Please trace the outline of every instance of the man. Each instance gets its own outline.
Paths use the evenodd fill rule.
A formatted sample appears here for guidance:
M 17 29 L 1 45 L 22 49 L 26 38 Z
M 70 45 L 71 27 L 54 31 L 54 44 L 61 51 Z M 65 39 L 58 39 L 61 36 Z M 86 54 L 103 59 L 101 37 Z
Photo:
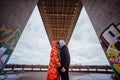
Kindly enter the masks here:
M 58 70 L 61 76 L 61 80 L 69 80 L 69 73 L 68 75 L 69 70 L 70 60 L 70 56 L 69 51 L 64 41 L 65 40 L 61 40 L 59 41 L 60 51 L 60 60 L 61 66 Z

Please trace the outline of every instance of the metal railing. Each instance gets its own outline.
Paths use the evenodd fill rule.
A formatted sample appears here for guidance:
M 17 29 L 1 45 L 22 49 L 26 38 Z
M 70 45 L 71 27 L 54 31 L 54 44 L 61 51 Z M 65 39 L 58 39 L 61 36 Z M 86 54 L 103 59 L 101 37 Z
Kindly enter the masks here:
M 47 65 L 25 65 L 13 64 L 10 64 L 6 65 L 6 66 L 3 71 L 3 73 L 12 72 L 46 72 L 48 67 Z M 104 65 L 72 65 L 69 67 L 69 71 L 72 72 L 88 72 L 103 73 L 113 73 L 113 71 L 111 67 L 107 65 L 108 66 Z

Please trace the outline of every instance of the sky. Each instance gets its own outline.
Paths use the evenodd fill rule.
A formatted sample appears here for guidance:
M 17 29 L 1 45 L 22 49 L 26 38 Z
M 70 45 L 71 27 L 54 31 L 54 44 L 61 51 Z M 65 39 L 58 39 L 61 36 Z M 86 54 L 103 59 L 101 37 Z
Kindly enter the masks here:
M 49 41 L 43 24 L 39 11 L 37 7 L 38 6 L 36 6 L 30 18 L 27 23 L 15 48 L 9 61 L 8 60 L 8 64 L 37 64 L 48 65 L 49 63 L 50 57 L 50 53 L 51 49 Z M 102 49 L 100 44 L 93 27 L 91 23 L 84 7 L 83 7 L 79 17 L 72 35 L 68 45 L 69 50 L 71 59 L 71 65 L 109 65 L 108 61 L 107 60 L 104 52 Z

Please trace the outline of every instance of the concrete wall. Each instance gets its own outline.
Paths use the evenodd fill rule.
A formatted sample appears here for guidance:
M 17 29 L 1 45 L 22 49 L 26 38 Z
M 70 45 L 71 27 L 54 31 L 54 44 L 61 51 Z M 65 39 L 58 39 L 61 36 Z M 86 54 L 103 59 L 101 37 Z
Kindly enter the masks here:
M 112 23 L 114 23 L 116 26 L 119 22 L 120 24 L 120 0 L 81 0 L 83 4 L 83 5 L 85 8 L 91 21 L 94 28 L 97 33 L 97 34 L 99 38 L 100 35 L 104 30 L 106 28 Z
M 120 50 L 120 24 L 118 27 L 118 25 L 120 22 L 120 0 L 82 0 L 83 5 L 85 8 L 91 21 L 94 28 L 96 32 L 104 50 L 107 54 L 107 58 L 110 63 L 111 67 L 112 67 L 115 74 L 118 79 L 119 80 L 120 80 L 120 69 L 119 71 L 120 67 L 119 62 L 115 62 L 116 59 L 117 60 L 114 56 L 115 55 L 117 56 L 115 57 L 120 57 L 120 54 L 119 53 L 114 51 L 114 48 L 117 52 L 118 51 Z M 114 60 L 115 61 L 110 61 L 112 60 L 111 59 Z M 113 22 L 114 24 L 114 25 L 112 24 Z M 103 34 L 102 35 L 102 36 L 99 35 Z M 107 47 L 109 46 L 110 48 Z M 112 43 L 112 47 L 111 45 Z M 111 51 L 110 49 L 111 47 Z M 117 27 L 114 27 L 115 26 Z
M 0 55 L 0 74 L 1 72 L 4 68 L 8 61 L 16 45 L 17 41 L 18 41 L 22 31 L 23 31 L 24 28 L 26 24 L 29 19 L 30 15 L 32 14 L 33 10 L 34 9 L 36 4 L 37 4 L 38 0 L 0 0 L 0 52 L 1 50 Z
M 4 24 L 5 25 L 11 29 L 15 29 L 19 27 L 20 30 L 23 30 L 30 16 L 31 15 L 34 8 L 38 1 L 39 0 L 0 0 L 0 24 Z

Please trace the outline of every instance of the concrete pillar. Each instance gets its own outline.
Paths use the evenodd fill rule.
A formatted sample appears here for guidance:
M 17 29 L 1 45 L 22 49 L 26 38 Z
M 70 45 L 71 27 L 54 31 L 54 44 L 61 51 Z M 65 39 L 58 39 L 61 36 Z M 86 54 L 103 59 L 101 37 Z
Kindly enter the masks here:
M 120 0 L 81 0 L 83 4 L 83 5 L 85 8 L 91 21 L 94 28 L 100 41 L 103 45 L 102 46 L 106 53 L 107 58 L 110 63 L 111 66 L 114 72 L 118 79 L 119 80 L 120 80 L 120 62 L 119 62 L 115 60 L 119 59 L 120 55 L 119 50 L 120 52 Z M 114 61 L 111 61 L 111 57 L 112 59 Z M 103 46 L 104 45 L 106 46 Z
M 91 21 L 94 28 L 99 38 L 100 35 L 104 30 L 105 29 L 112 23 L 114 23 L 116 25 L 120 23 L 120 0 L 81 0 L 83 4 L 83 5 L 85 8 Z
M 0 0 L 0 55 L 2 55 L 2 57 L 0 57 L 0 62 L 4 63 L 0 65 L 0 74 L 1 72 L 5 66 L 11 55 L 13 51 L 20 36 L 29 18 L 33 11 L 33 8 L 34 10 L 36 3 L 37 5 L 38 0 Z
M 11 29 L 13 29 L 20 28 L 18 29 L 23 30 L 29 18 L 32 13 L 33 9 L 34 9 L 36 4 L 37 4 L 38 0 L 0 0 L 0 24 L 3 24 Z

